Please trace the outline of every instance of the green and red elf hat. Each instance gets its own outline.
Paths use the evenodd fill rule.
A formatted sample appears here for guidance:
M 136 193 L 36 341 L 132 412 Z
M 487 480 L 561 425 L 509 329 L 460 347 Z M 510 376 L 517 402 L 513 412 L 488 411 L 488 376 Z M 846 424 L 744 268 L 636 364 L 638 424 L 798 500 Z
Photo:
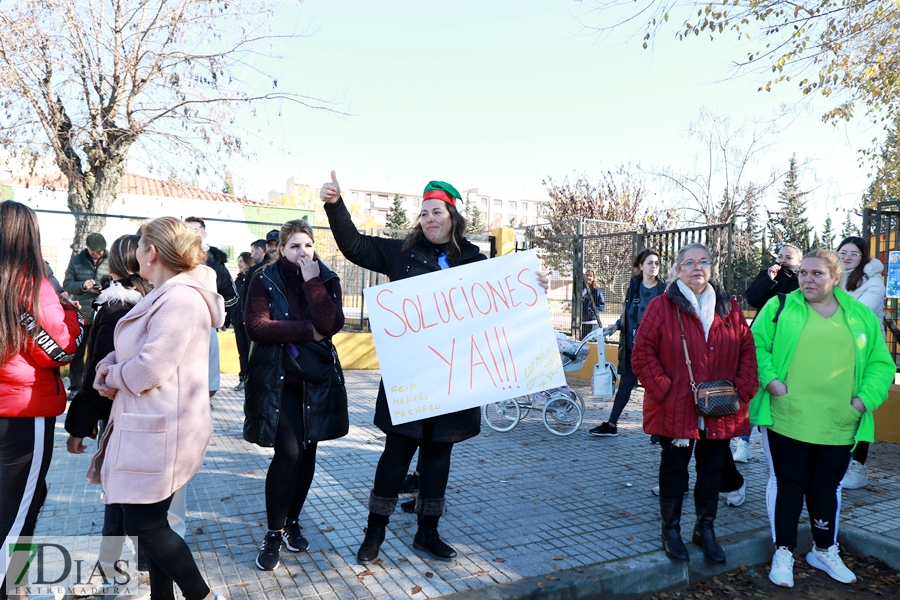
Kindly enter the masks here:
M 423 195 L 423 200 L 434 199 L 442 200 L 456 208 L 456 204 L 457 200 L 461 200 L 460 194 L 453 186 L 448 183 L 440 181 L 430 181 L 425 188 Z

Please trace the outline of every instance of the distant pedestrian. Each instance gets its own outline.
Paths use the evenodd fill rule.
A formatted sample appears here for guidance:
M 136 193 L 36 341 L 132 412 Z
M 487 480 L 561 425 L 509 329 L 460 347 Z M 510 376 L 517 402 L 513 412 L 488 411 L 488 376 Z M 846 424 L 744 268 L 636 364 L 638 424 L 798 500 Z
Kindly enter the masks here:
M 707 561 L 719 565 L 726 564 L 725 552 L 717 540 L 714 528 L 725 456 L 729 451 L 729 439 L 749 432 L 747 404 L 758 388 L 756 356 L 752 337 L 739 305 L 721 286 L 711 281 L 712 257 L 706 245 L 693 243 L 679 249 L 676 262 L 677 277 L 664 294 L 651 301 L 645 312 L 635 340 L 631 366 L 644 386 L 644 429 L 646 433 L 659 435 L 661 450 L 659 473 L 659 494 L 664 551 L 674 561 L 689 562 L 689 556 L 680 535 L 683 494 L 688 490 L 688 468 L 692 452 L 695 458 L 697 476 L 694 491 L 694 500 L 697 518 L 691 542 L 702 547 Z M 723 416 L 698 416 L 694 383 L 727 381 L 737 389 L 737 411 Z
M 117 322 L 114 337 L 115 350 L 98 363 L 94 385 L 101 395 L 113 400 L 109 421 L 87 474 L 92 483 L 103 483 L 103 502 L 122 504 L 126 534 L 137 537 L 148 558 L 153 600 L 174 600 L 173 582 L 178 584 L 186 600 L 212 600 L 214 596 L 202 577 L 187 544 L 170 526 L 166 516 L 174 496 L 201 467 L 213 427 L 208 396 L 208 352 L 210 332 L 223 324 L 225 316 L 224 301 L 216 291 L 215 273 L 205 265 L 207 258 L 196 233 L 185 222 L 173 217 L 161 217 L 143 224 L 137 252 L 141 276 L 151 282 L 154 289 Z
M 95 232 L 87 235 L 85 249 L 71 257 L 64 276 L 63 287 L 73 302 L 78 302 L 85 325 L 85 337 L 89 336 L 93 320 L 94 310 L 92 304 L 101 292 L 100 279 L 109 274 L 108 263 L 106 254 L 107 244 L 103 235 Z M 83 344 L 79 348 L 69 366 L 68 400 L 72 398 L 82 386 L 84 371 L 84 355 L 87 344 Z
M 797 275 L 802 258 L 802 251 L 799 246 L 788 242 L 779 248 L 775 263 L 769 267 L 760 271 L 757 276 L 746 290 L 745 295 L 748 305 L 758 310 L 762 308 L 770 299 L 780 294 L 788 294 L 799 288 Z M 731 460 L 726 459 L 726 473 L 737 473 L 735 462 L 748 463 L 752 456 L 752 450 L 750 444 L 750 435 L 738 438 Z
M 841 281 L 840 287 L 872 310 L 879 322 L 884 336 L 884 307 L 886 291 L 882 275 L 885 266 L 878 259 L 870 258 L 868 243 L 861 237 L 848 237 L 842 241 L 838 247 L 838 255 L 841 260 L 844 271 Z M 859 489 L 869 484 L 865 465 L 870 445 L 868 441 L 858 441 L 855 447 L 849 467 L 841 483 L 844 489 Z
M 414 548 L 440 560 L 449 561 L 457 556 L 456 550 L 442 540 L 438 532 L 438 525 L 446 504 L 445 496 L 454 444 L 474 437 L 480 432 L 481 410 L 474 408 L 397 425 L 392 424 L 384 386 L 382 381 L 376 402 L 375 425 L 386 434 L 385 445 L 378 463 L 368 505 L 369 515 L 364 539 L 357 552 L 357 561 L 362 565 L 376 560 L 413 456 L 419 450 L 419 492 L 415 506 L 418 528 L 413 541 Z M 404 240 L 372 237 L 360 234 L 353 222 L 341 195 L 336 175 L 332 170 L 330 182 L 323 184 L 320 193 L 334 238 L 343 255 L 350 261 L 364 268 L 387 275 L 393 281 L 413 277 L 484 260 L 479 249 L 465 238 L 466 222 L 456 207 L 461 195 L 450 183 L 430 181 L 424 191 L 420 213 L 415 225 Z M 546 289 L 547 279 L 541 272 L 538 282 Z M 415 357 L 410 357 L 410 370 L 417 369 Z
M 584 278 L 584 288 L 582 291 L 582 324 L 581 335 L 582 339 L 592 331 L 598 327 L 599 313 L 605 311 L 605 301 L 602 289 L 600 288 L 596 273 L 594 269 L 587 269 Z
M 230 316 L 235 336 L 235 340 L 239 357 L 239 383 L 235 388 L 236 392 L 243 390 L 247 366 L 247 359 L 249 355 L 250 343 L 244 325 L 244 289 L 247 282 L 247 273 L 254 263 L 250 252 L 242 252 L 238 257 L 238 273 L 235 278 L 235 288 L 237 292 L 238 303 Z
M 618 373 L 620 377 L 619 385 L 608 421 L 604 422 L 589 431 L 591 435 L 602 437 L 613 437 L 618 435 L 617 422 L 629 400 L 631 393 L 637 384 L 637 377 L 632 370 L 631 358 L 638 327 L 645 311 L 651 300 L 665 292 L 666 284 L 659 278 L 660 258 L 657 252 L 651 249 L 644 249 L 634 258 L 632 268 L 634 275 L 631 279 L 624 298 L 622 315 L 614 324 L 605 329 L 604 335 L 610 335 L 616 331 L 621 331 L 618 347 Z
M 769 467 L 766 503 L 776 549 L 768 578 L 778 586 L 793 587 L 793 551 L 797 543 L 798 524 L 805 499 L 814 541 L 814 548 L 806 555 L 807 563 L 844 583 L 855 583 L 857 579 L 839 557 L 837 539 L 840 514 L 841 480 L 847 468 L 855 442 L 873 440 L 874 424 L 872 413 L 886 399 L 897 368 L 881 336 L 880 324 L 872 311 L 838 287 L 842 274 L 842 264 L 835 252 L 815 249 L 804 257 L 799 272 L 799 289 L 783 298 L 771 299 L 757 316 L 752 329 L 759 358 L 759 380 L 762 387 L 751 402 L 750 420 L 760 426 Z
M 75 306 L 59 298 L 49 281 L 45 278 L 37 216 L 31 208 L 9 199 L 0 204 L 0 552 L 0 600 L 6 600 L 8 587 L 5 580 L 10 543 L 34 535 L 36 521 L 47 494 L 46 476 L 51 462 L 56 417 L 65 410 L 66 396 L 58 369 L 71 360 L 83 337 L 82 320 Z
M 247 335 L 255 343 L 248 362 L 245 390 L 245 414 L 244 437 L 247 441 L 275 450 L 266 476 L 265 493 L 268 530 L 256 560 L 256 566 L 263 571 L 279 567 L 282 542 L 290 552 L 307 551 L 310 542 L 302 535 L 299 517 L 308 495 L 315 471 L 317 443 L 346 435 L 349 425 L 345 395 L 342 405 L 327 396 L 323 397 L 306 393 L 306 381 L 284 365 L 299 359 L 298 346 L 315 343 L 330 361 L 334 352 L 330 339 L 343 328 L 342 293 L 339 278 L 323 264 L 315 252 L 314 232 L 307 222 L 299 219 L 286 222 L 280 230 L 280 259 L 264 267 L 249 283 L 244 319 Z
M 85 438 L 96 439 L 108 422 L 113 400 L 102 396 L 93 386 L 97 363 L 115 350 L 114 333 L 117 324 L 150 290 L 150 284 L 139 275 L 140 267 L 136 255 L 140 235 L 125 235 L 115 240 L 109 248 L 109 268 L 112 282 L 99 296 L 95 302 L 96 313 L 87 346 L 84 384 L 72 400 L 66 415 L 65 428 L 68 433 L 67 448 L 70 453 L 81 454 L 86 451 Z M 106 575 L 116 574 L 115 564 L 121 557 L 123 536 L 125 532 L 122 508 L 120 504 L 106 504 L 104 509 L 103 536 L 99 552 L 99 562 Z M 148 568 L 142 551 L 137 570 L 146 572 Z M 112 578 L 100 577 L 106 587 L 120 585 Z M 139 600 L 133 597 L 128 600 Z

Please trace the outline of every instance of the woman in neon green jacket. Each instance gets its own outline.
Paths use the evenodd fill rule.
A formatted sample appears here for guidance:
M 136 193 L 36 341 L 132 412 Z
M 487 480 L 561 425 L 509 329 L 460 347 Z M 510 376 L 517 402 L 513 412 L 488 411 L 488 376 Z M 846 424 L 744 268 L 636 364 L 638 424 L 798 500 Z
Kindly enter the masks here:
M 848 584 L 857 580 L 839 557 L 837 541 L 841 489 L 840 484 L 856 441 L 873 441 L 874 423 L 872 413 L 886 398 L 897 368 L 883 340 L 879 323 L 872 310 L 839 288 L 843 267 L 835 252 L 817 249 L 805 255 L 799 271 L 800 290 L 770 300 L 759 313 L 753 325 L 761 388 L 750 404 L 750 423 L 761 426 L 770 475 L 765 496 L 776 549 L 769 577 L 777 585 L 793 587 L 793 549 L 796 544 L 798 522 L 805 497 L 815 545 L 806 558 L 809 564 Z

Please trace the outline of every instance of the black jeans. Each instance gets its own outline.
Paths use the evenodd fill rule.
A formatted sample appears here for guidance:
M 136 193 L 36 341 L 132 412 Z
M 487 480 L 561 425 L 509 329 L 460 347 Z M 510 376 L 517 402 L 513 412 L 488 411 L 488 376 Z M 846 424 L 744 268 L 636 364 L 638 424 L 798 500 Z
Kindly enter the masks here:
M 777 433 L 763 427 L 763 443 L 770 469 L 766 496 L 768 513 L 776 547 L 783 546 L 793 550 L 797 543 L 798 523 L 805 498 L 815 544 L 820 548 L 827 548 L 836 544 L 841 501 L 840 483 L 847 469 L 851 456 L 851 445 L 834 446 L 806 443 Z
M 700 440 L 690 440 L 689 445 L 684 447 L 674 447 L 672 438 L 660 436 L 661 456 L 659 474 L 660 497 L 666 499 L 680 499 L 688 489 L 689 483 L 688 469 L 692 453 L 695 457 L 696 481 L 694 493 L 695 500 L 718 502 L 718 498 L 724 466 L 725 454 L 729 452 L 729 440 L 709 440 L 705 438 L 705 432 L 701 432 Z
M 737 469 L 730 447 L 724 456 L 724 467 L 720 487 L 720 492 L 726 493 L 740 489 L 744 484 L 744 479 L 742 475 Z
M 125 530 L 129 536 L 137 538 L 140 549 L 147 554 L 152 600 L 175 600 L 173 582 L 178 584 L 186 600 L 202 600 L 211 592 L 200 572 L 186 542 L 168 526 L 167 513 L 172 500 L 172 495 L 164 500 L 151 504 L 122 504 Z
M 866 461 L 870 445 L 870 442 L 861 441 L 857 443 L 857 444 L 852 454 L 852 459 L 864 465 Z
M 272 531 L 282 529 L 288 519 L 297 519 L 305 502 L 315 473 L 317 443 L 312 443 L 303 448 L 304 435 L 301 404 L 302 400 L 299 386 L 286 384 L 283 389 L 281 410 L 276 432 L 274 445 L 275 453 L 270 464 L 266 479 L 266 507 L 268 527 Z

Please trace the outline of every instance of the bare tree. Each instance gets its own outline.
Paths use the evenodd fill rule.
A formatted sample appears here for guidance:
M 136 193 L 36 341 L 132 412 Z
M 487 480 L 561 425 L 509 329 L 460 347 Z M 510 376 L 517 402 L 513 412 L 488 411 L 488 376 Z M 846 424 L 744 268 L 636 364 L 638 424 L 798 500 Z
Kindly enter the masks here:
M 233 153 L 245 154 L 245 144 L 236 120 L 236 110 L 243 105 L 269 101 L 293 103 L 325 109 L 328 103 L 278 89 L 278 80 L 263 70 L 277 43 L 301 37 L 292 33 L 280 34 L 272 29 L 274 4 L 264 0 L 20 0 L 0 5 L 0 100 L 5 114 L 0 129 L 0 145 L 12 158 L 33 166 L 50 155 L 66 180 L 69 210 L 104 214 L 116 197 L 129 154 L 135 147 L 156 166 L 167 165 L 185 173 L 222 172 L 224 159 Z M 73 248 L 79 251 L 88 232 L 102 228 L 106 218 L 77 216 Z
M 764 152 L 774 143 L 777 132 L 773 122 L 744 120 L 740 125 L 735 125 L 728 116 L 717 114 L 702 106 L 698 120 L 690 124 L 687 135 L 700 143 L 700 149 L 694 159 L 695 166 L 691 171 L 676 170 L 670 167 L 658 169 L 650 168 L 643 170 L 660 180 L 672 192 L 680 198 L 679 209 L 683 211 L 687 221 L 706 225 L 730 223 L 740 216 L 747 214 L 750 195 L 747 194 L 751 168 Z M 752 182 L 755 197 L 761 195 L 779 179 L 773 172 L 764 182 Z

